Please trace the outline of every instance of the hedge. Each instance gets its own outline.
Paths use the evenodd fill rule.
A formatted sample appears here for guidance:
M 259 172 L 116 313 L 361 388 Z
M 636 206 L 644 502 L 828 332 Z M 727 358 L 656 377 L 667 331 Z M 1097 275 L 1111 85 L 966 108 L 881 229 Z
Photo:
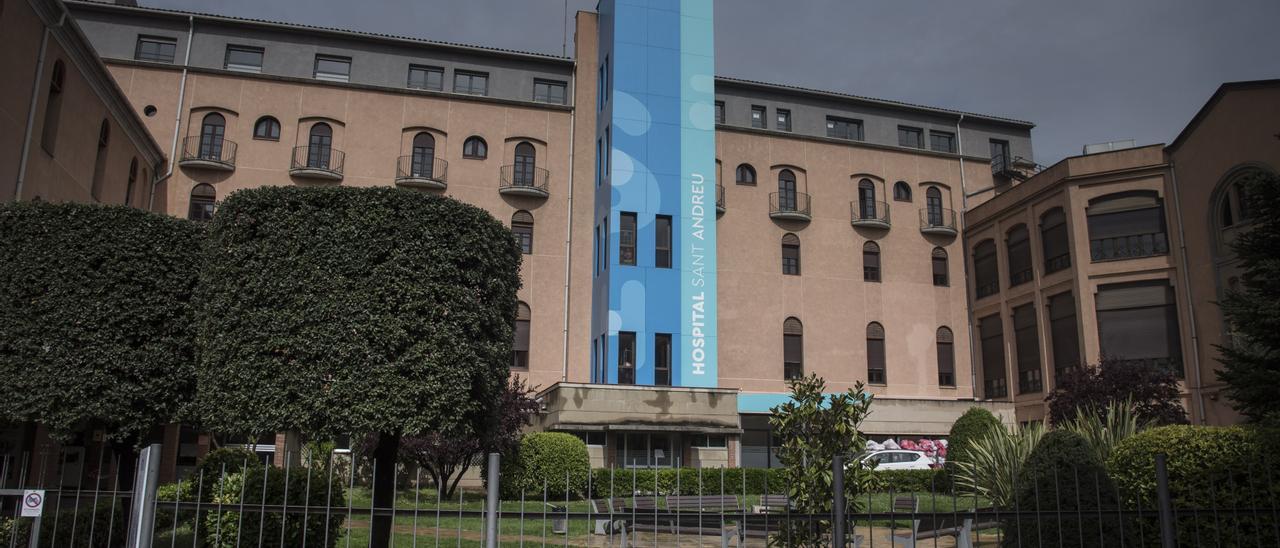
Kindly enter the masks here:
M 211 510 L 206 514 L 201 529 L 205 546 L 212 548 L 229 548 L 254 544 L 271 548 L 301 546 L 335 546 L 341 533 L 341 528 L 346 516 L 335 512 L 326 519 L 326 512 L 314 512 L 305 517 L 290 512 L 285 520 L 279 512 L 247 512 L 243 514 L 229 510 L 242 503 L 250 507 L 258 505 L 276 505 L 324 507 L 342 507 L 346 505 L 345 488 L 340 478 L 331 478 L 324 470 L 299 467 L 288 470 L 286 499 L 286 470 L 274 467 L 259 467 L 225 477 L 215 488 L 211 509 L 218 508 L 217 504 L 221 502 L 223 511 Z M 264 498 L 264 475 L 266 479 L 266 492 Z
M 1151 429 L 1125 439 L 1113 451 L 1107 465 L 1128 508 L 1156 509 L 1155 455 L 1165 453 L 1170 493 L 1175 508 L 1264 509 L 1262 518 L 1221 515 L 1205 512 L 1197 515 L 1180 512 L 1176 524 L 1179 541 L 1190 544 L 1212 542 L 1221 545 L 1251 545 L 1259 538 L 1272 539 L 1275 533 L 1270 511 L 1280 496 L 1280 431 L 1260 428 L 1177 425 Z M 1147 532 L 1158 531 L 1158 524 L 1154 518 L 1125 526 L 1134 545 L 1138 545 L 1136 534 L 1139 526 Z M 1151 534 L 1147 534 L 1147 544 L 1152 545 Z
M 88 504 L 76 511 L 75 509 L 56 512 L 48 512 L 42 517 L 39 546 L 74 546 L 78 548 L 112 548 L 124 546 L 127 534 L 126 511 L 120 500 L 114 503 L 108 499 L 99 501 L 91 513 Z M 21 518 L 16 520 L 0 516 L 0 546 L 24 547 L 29 544 L 31 526 L 34 520 Z
M 948 443 L 947 447 L 944 484 L 951 485 L 950 477 L 954 468 L 954 463 L 967 461 L 967 455 L 968 449 L 973 440 L 986 434 L 994 428 L 1003 428 L 1001 422 L 988 410 L 978 407 L 971 407 L 953 424 L 947 437 Z
M 1090 546 L 1107 544 L 1107 539 L 1115 539 L 1120 531 L 1120 519 L 1113 513 L 1104 513 L 1104 509 L 1113 512 L 1117 509 L 1115 487 L 1092 448 L 1082 436 L 1067 430 L 1055 430 L 1045 434 L 1029 455 L 1015 484 L 1016 508 L 1024 512 L 1056 512 L 1052 514 L 1027 515 L 1017 519 L 1007 519 L 1004 523 L 1004 547 L 1033 546 Z
M 88 427 L 103 429 L 108 441 L 133 445 L 141 443 L 156 426 L 176 422 L 195 389 L 192 296 L 200 269 L 202 230 L 196 223 L 126 207 L 66 203 L 16 202 L 0 204 L 0 296 L 0 411 L 0 419 L 41 422 L 55 438 L 64 441 Z
M 501 488 L 504 498 L 511 499 L 544 494 L 553 499 L 567 495 L 575 498 L 587 495 L 590 470 L 590 460 L 587 448 L 583 440 L 571 434 L 560 432 L 534 432 L 523 437 L 516 453 L 503 460 Z
M 701 487 L 699 487 L 699 468 L 681 468 L 647 469 L 599 468 L 592 470 L 591 487 L 592 497 L 630 496 L 633 492 L 648 495 L 655 494 L 655 480 L 657 495 L 717 495 L 721 493 L 743 495 L 784 494 L 787 489 L 783 468 L 701 468 Z M 884 470 L 871 472 L 881 492 L 931 492 L 941 489 L 941 470 Z

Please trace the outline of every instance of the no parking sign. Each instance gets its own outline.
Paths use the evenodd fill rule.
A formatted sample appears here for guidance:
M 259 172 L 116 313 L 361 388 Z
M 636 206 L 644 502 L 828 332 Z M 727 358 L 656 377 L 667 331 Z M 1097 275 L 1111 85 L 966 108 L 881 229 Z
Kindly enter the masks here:
M 22 497 L 21 517 L 41 517 L 45 499 L 45 490 L 25 490 Z

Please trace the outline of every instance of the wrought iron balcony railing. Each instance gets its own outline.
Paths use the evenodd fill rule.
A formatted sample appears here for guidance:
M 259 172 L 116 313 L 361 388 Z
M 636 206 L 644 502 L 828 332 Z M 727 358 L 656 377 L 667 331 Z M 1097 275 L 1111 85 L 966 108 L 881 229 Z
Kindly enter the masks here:
M 859 200 L 851 203 L 851 225 L 857 227 L 890 228 L 890 211 L 889 206 L 885 201 Z
M 549 171 L 545 169 L 531 166 L 511 165 L 501 166 L 499 189 L 500 194 L 546 198 L 549 195 Z
M 184 138 L 182 152 L 179 162 L 181 166 L 230 171 L 235 169 L 237 146 L 235 142 L 220 137 L 204 136 L 189 136 Z
M 437 157 L 418 155 L 409 155 L 399 157 L 397 164 L 396 184 L 400 186 L 435 189 L 445 189 L 447 184 L 448 162 Z
M 329 147 L 315 146 L 300 146 L 294 148 L 290 172 L 292 176 L 307 178 L 338 181 L 342 180 L 345 155 L 342 151 Z
M 936 207 L 928 207 L 919 210 L 920 224 L 921 233 L 949 236 L 953 236 L 957 234 L 956 212 L 952 209 Z
M 777 219 L 807 221 L 811 220 L 811 197 L 807 193 L 799 192 L 789 192 L 785 193 L 770 193 L 770 217 Z

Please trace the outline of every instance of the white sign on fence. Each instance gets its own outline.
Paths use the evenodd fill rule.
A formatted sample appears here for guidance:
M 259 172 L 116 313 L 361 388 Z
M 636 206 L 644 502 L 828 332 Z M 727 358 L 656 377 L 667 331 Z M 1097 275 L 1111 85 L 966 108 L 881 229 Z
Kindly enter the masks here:
M 24 490 L 22 498 L 21 517 L 41 517 L 45 499 L 45 490 Z

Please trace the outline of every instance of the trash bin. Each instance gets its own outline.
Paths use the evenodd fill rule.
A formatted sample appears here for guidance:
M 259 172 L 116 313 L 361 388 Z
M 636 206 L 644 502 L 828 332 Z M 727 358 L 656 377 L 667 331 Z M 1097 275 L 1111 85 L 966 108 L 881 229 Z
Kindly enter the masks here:
M 567 519 L 564 515 L 567 510 L 567 506 L 561 505 L 557 505 L 548 503 L 549 513 L 553 515 L 551 522 L 552 532 L 556 534 L 562 534 L 567 533 Z

